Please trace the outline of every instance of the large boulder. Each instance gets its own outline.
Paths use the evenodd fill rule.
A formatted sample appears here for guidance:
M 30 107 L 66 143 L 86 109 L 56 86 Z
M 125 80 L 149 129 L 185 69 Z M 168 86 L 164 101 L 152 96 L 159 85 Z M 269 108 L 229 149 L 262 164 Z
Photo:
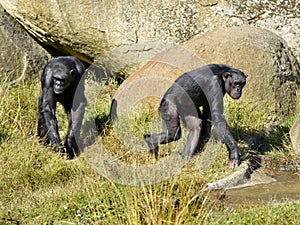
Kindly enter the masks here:
M 74 55 L 87 62 L 95 62 L 115 72 L 121 72 L 127 75 L 131 73 L 156 54 L 168 48 L 173 44 L 183 43 L 196 35 L 217 29 L 221 27 L 234 26 L 239 26 L 243 24 L 250 24 L 254 26 L 271 28 L 274 33 L 283 35 L 298 56 L 300 39 L 299 35 L 299 5 L 295 0 L 283 2 L 280 0 L 262 1 L 214 0 L 183 0 L 126 0 L 122 1 L 100 0 L 85 0 L 59 1 L 45 0 L 41 1 L 33 0 L 0 0 L 3 7 L 21 23 L 31 35 L 55 54 L 69 54 Z
M 51 46 L 66 54 L 72 54 L 87 62 L 91 63 L 102 55 L 114 50 L 113 56 L 112 60 L 122 64 L 117 67 L 123 69 L 133 64 L 134 70 L 136 69 L 135 65 L 149 59 L 158 52 L 170 47 L 170 43 L 179 42 L 189 39 L 199 32 L 199 26 L 207 16 L 211 3 L 214 4 L 213 0 L 206 0 L 201 3 L 197 1 L 183 2 L 179 0 L 170 0 L 166 1 L 154 0 L 129 0 L 121 1 L 101 0 L 103 1 L 93 0 L 56 1 L 46 0 L 42 1 L 30 0 L 20 0 L 16 1 L 4 0 L 1 3 L 5 9 L 19 21 L 26 29 L 30 33 L 42 43 L 47 46 Z
M 224 26 L 239 26 L 245 24 L 270 30 L 285 40 L 291 48 L 297 59 L 300 60 L 300 25 L 300 16 L 299 18 L 300 11 L 300 7 L 299 0 L 272 0 L 264 1 L 244 0 L 243 1 L 237 0 L 226 0 L 224 1 L 217 1 L 220 3 L 214 6 L 213 6 L 217 12 L 217 15 L 221 15 L 225 19 L 221 21 L 227 25 Z
M 207 33 L 164 51 L 153 58 L 144 66 L 133 74 L 121 85 L 116 94 L 112 110 L 113 115 L 120 115 L 130 110 L 129 107 L 133 106 L 140 101 L 145 102 L 144 99 L 151 96 L 156 96 L 156 103 L 160 97 L 176 78 L 185 72 L 209 63 L 218 63 L 227 64 L 242 70 L 248 75 L 247 82 L 243 92 L 242 101 L 248 104 L 265 109 L 268 115 L 277 115 L 277 120 L 294 112 L 296 101 L 296 93 L 298 88 L 300 75 L 299 64 L 284 41 L 284 40 L 273 33 L 263 29 L 246 27 L 240 27 L 223 29 Z
M 19 80 L 24 78 L 28 78 L 39 77 L 44 66 L 50 57 L 50 55 L 41 47 L 24 31 L 19 23 L 17 23 L 0 5 L 0 47 L 1 51 L 0 56 L 0 79 L 5 76 L 5 80 L 14 83 Z

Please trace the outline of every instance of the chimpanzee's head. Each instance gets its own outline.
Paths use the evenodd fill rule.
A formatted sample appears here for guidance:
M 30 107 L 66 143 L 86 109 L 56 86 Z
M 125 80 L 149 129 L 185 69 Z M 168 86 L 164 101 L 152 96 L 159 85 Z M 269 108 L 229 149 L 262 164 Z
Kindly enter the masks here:
M 229 70 L 231 71 L 227 71 L 222 74 L 222 78 L 224 82 L 225 87 L 225 91 L 229 94 L 231 98 L 235 99 L 239 99 L 240 98 L 242 94 L 242 90 L 246 83 L 246 81 L 247 75 L 242 72 L 242 71 L 234 69 Z
M 76 69 L 70 69 L 66 67 L 61 67 L 63 68 L 58 68 L 53 71 L 53 90 L 55 94 L 59 94 L 63 93 L 68 86 L 73 83 L 74 83 L 74 78 L 76 74 Z

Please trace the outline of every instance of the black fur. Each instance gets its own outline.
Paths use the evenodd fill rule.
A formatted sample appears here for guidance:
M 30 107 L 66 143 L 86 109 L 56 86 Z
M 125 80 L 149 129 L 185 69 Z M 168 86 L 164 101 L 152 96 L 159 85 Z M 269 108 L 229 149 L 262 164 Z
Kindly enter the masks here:
M 62 56 L 53 59 L 45 66 L 41 78 L 41 88 L 38 103 L 38 125 L 37 129 L 39 138 L 44 139 L 45 144 L 53 143 L 55 151 L 63 152 L 61 141 L 58 131 L 58 126 L 55 113 L 56 109 L 56 103 L 60 102 L 63 106 L 68 117 L 68 130 L 64 144 L 68 157 L 73 158 L 80 153 L 78 141 L 79 141 L 80 131 L 86 104 L 86 99 L 84 95 L 84 80 L 83 78 L 85 69 L 82 63 L 77 58 L 70 56 Z
M 230 132 L 226 121 L 223 114 L 223 97 L 226 92 L 234 99 L 241 98 L 242 90 L 246 82 L 246 75 L 241 71 L 226 65 L 220 64 L 211 64 L 181 75 L 167 91 L 163 96 L 159 108 L 162 119 L 163 131 L 158 134 L 145 134 L 144 138 L 151 152 L 158 156 L 158 145 L 178 140 L 181 136 L 181 132 L 180 119 L 185 126 L 189 129 L 187 140 L 183 154 L 186 158 L 190 158 L 194 154 L 200 149 L 205 141 L 210 135 L 211 125 L 214 125 L 217 133 L 220 140 L 225 143 L 229 152 L 229 161 L 230 167 L 237 167 L 239 164 L 240 153 L 236 143 Z

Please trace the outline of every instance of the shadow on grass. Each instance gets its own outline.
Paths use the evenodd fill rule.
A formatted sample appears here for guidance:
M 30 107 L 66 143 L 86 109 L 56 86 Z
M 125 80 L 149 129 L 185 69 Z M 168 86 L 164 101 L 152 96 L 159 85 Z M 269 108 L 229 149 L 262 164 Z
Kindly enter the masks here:
M 278 168 L 283 166 L 281 165 L 286 165 L 284 169 L 289 170 L 294 167 L 289 165 L 296 165 L 299 161 L 298 157 L 293 157 L 291 144 L 289 136 L 290 127 L 287 125 L 266 125 L 263 129 L 259 130 L 244 130 L 238 127 L 232 128 L 232 132 L 237 141 L 242 153 L 241 161 L 249 160 L 251 167 L 255 167 L 254 170 L 262 166 L 265 167 L 269 167 L 271 164 L 273 169 Z

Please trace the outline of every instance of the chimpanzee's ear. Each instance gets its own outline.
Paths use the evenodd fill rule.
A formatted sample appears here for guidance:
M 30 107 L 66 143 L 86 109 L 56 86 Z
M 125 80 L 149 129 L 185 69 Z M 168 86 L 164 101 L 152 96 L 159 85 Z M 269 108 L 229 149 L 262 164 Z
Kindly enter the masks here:
M 222 77 L 224 81 L 233 76 L 232 75 L 232 74 L 228 72 L 226 72 L 222 74 Z
M 76 70 L 75 69 L 71 69 L 70 71 L 70 75 L 72 75 L 74 77 L 76 74 Z

